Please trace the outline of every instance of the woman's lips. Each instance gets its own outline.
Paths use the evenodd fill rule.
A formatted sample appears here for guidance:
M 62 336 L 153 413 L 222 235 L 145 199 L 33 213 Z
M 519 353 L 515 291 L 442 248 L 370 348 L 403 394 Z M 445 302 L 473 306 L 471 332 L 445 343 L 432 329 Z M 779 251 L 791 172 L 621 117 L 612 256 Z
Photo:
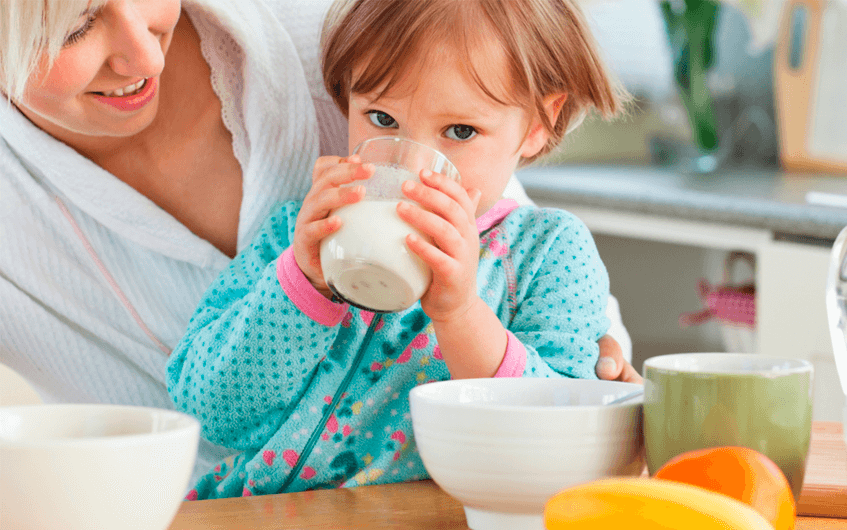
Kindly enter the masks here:
M 130 95 L 118 96 L 108 96 L 98 93 L 94 93 L 93 96 L 96 100 L 125 112 L 137 111 L 142 108 L 152 101 L 156 93 L 158 86 L 158 78 L 148 78 L 140 91 Z

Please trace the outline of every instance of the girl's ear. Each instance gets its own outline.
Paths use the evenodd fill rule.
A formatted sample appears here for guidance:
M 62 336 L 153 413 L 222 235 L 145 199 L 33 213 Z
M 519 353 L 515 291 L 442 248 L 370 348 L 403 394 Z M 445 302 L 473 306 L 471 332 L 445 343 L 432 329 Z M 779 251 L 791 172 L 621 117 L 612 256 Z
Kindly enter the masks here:
M 546 129 L 538 118 L 535 118 L 531 124 L 530 131 L 523 143 L 521 149 L 521 157 L 526 158 L 531 158 L 541 151 L 547 143 L 550 137 L 550 133 Z M 548 95 L 544 100 L 544 107 L 548 118 L 551 124 L 555 124 L 560 114 L 563 105 L 567 98 L 566 93 Z

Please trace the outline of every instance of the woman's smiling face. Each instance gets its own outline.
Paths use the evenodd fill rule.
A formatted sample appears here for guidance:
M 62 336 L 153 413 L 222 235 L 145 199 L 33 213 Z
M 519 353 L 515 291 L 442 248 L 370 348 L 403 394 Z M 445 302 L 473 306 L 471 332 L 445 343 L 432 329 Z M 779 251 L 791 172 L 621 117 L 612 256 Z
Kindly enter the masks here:
M 33 123 L 60 140 L 76 135 L 122 137 L 131 136 L 146 128 L 157 114 L 159 94 L 159 76 L 164 68 L 165 58 L 181 9 L 180 0 L 109 0 L 100 6 L 91 8 L 81 14 L 75 26 L 70 29 L 64 46 L 50 69 L 45 74 L 46 56 L 42 60 L 42 68 L 30 77 L 23 97 L 14 103 Z

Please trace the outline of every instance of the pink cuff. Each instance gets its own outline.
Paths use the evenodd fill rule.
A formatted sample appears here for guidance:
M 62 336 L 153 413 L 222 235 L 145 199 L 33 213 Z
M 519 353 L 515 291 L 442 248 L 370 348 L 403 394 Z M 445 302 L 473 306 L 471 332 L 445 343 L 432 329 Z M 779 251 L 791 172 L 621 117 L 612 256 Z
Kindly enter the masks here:
M 341 321 L 348 310 L 349 305 L 345 303 L 334 303 L 317 291 L 296 263 L 292 247 L 290 247 L 282 253 L 277 262 L 277 277 L 282 289 L 301 311 L 316 322 L 329 327 L 337 325 Z
M 526 366 L 527 356 L 525 346 L 515 337 L 513 333 L 507 330 L 507 346 L 505 354 L 500 366 L 494 377 L 522 377 Z

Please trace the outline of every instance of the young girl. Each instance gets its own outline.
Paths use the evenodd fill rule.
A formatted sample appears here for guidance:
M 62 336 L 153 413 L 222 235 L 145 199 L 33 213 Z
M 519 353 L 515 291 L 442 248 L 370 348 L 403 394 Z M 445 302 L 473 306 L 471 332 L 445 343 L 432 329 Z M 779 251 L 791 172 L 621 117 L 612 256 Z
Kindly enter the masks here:
M 400 313 L 374 314 L 334 301 L 322 278 L 319 256 L 319 241 L 341 227 L 332 210 L 363 198 L 362 186 L 339 187 L 371 176 L 373 168 L 354 157 L 318 159 L 311 189 L 303 202 L 287 202 L 268 220 L 249 249 L 240 254 L 209 289 L 169 363 L 169 391 L 177 407 L 200 418 L 206 439 L 243 452 L 217 466 L 189 493 L 189 498 L 228 497 L 423 479 L 428 476 L 415 450 L 408 403 L 409 389 L 430 381 L 471 377 L 593 377 L 599 339 L 609 326 L 604 314 L 609 279 L 586 226 L 565 211 L 524 207 L 500 197 L 515 168 L 551 150 L 591 107 L 608 118 L 619 112 L 621 97 L 604 70 L 579 9 L 572 0 L 345 0 L 327 23 L 323 48 L 324 82 L 349 121 L 350 147 L 375 136 L 398 135 L 432 146 L 447 155 L 461 174 L 461 186 L 440 174 L 421 172 L 421 183 L 406 182 L 403 189 L 410 202 L 398 205 L 399 216 L 434 239 L 432 244 L 410 235 L 406 245 L 433 269 L 432 284 L 419 303 Z

